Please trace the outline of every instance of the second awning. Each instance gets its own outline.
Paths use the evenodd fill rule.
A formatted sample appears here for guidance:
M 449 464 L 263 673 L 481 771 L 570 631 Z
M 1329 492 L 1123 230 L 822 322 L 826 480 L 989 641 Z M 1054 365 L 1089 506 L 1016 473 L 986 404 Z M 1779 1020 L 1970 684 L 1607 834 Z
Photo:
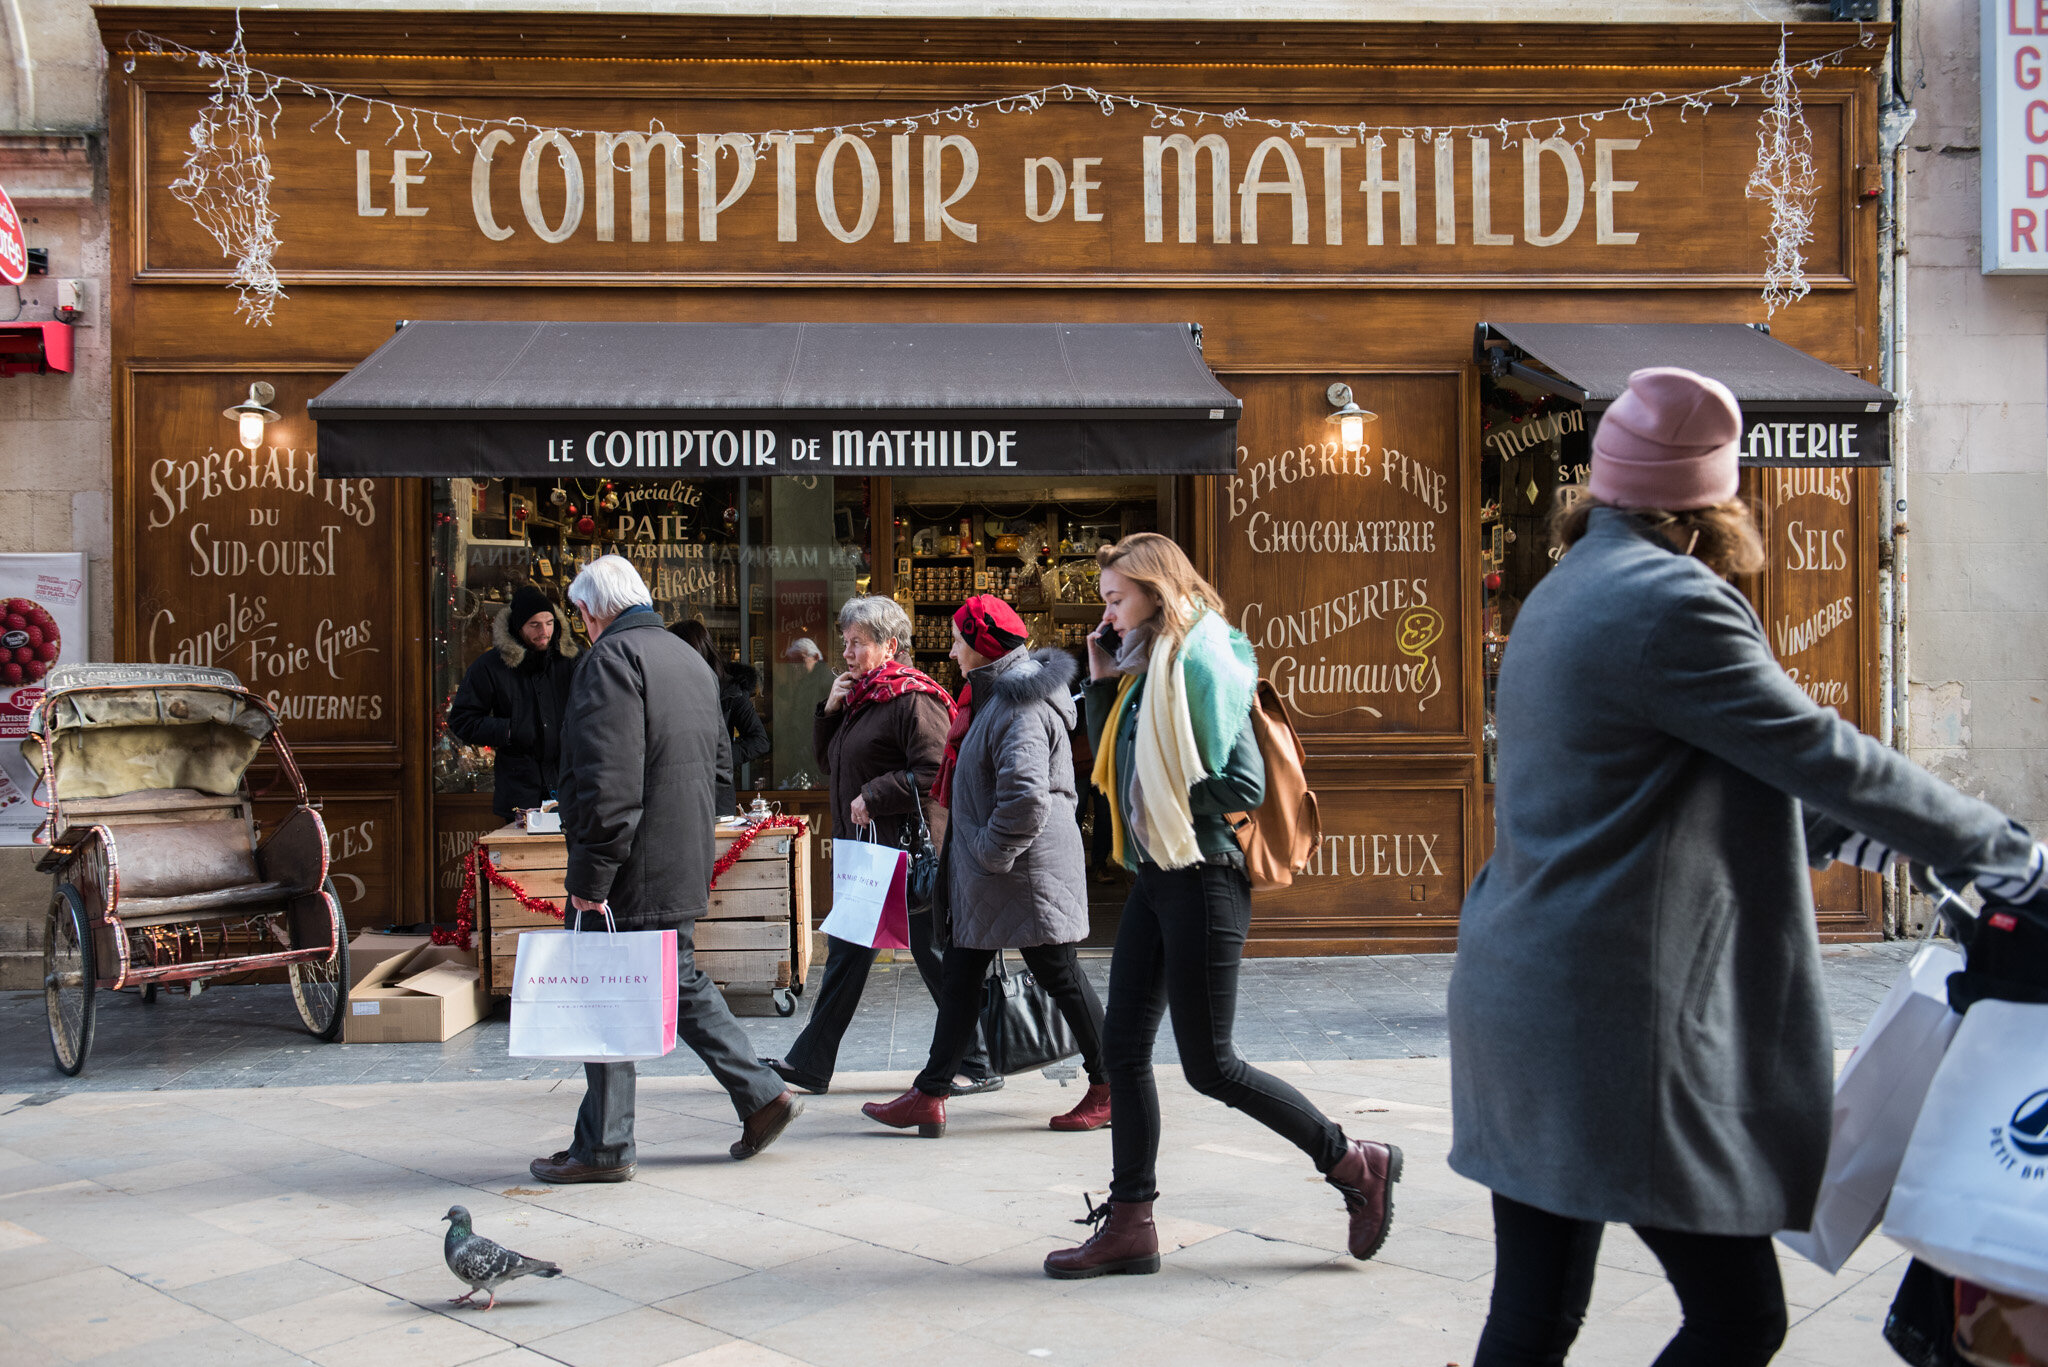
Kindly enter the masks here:
M 941 324 L 498 322 L 412 322 L 307 406 L 318 425 L 322 476 L 623 477 L 846 474 L 949 475 L 1226 475 L 1234 472 L 1239 400 L 1222 387 L 1200 358 L 1196 330 L 1187 324 Z
M 1897 404 L 1890 392 L 1774 339 L 1767 332 L 1745 324 L 1636 324 L 1480 323 L 1475 336 L 1475 359 L 1497 376 L 1511 376 L 1582 405 L 1589 434 L 1606 408 L 1623 393 L 1633 370 L 1656 366 L 1680 366 L 1720 380 L 1733 391 L 1743 410 L 1745 426 L 1740 463 L 1746 466 L 1882 466 L 1891 463 L 1888 415 Z

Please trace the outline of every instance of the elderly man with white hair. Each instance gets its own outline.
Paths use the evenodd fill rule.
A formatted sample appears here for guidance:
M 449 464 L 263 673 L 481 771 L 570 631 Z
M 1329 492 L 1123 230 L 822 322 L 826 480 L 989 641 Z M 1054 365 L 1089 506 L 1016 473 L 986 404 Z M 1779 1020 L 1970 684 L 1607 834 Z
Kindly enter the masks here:
M 592 643 L 572 686 L 563 727 L 559 797 L 568 852 L 569 919 L 576 930 L 603 930 L 607 903 L 620 930 L 675 929 L 678 933 L 678 1033 L 729 1092 L 742 1123 L 742 1134 L 729 1150 L 734 1159 L 750 1158 L 773 1142 L 801 1110 L 801 1101 L 761 1062 L 714 984 L 693 960 L 694 922 L 706 909 L 715 854 L 716 786 L 731 777 L 730 744 L 713 675 L 704 658 L 667 631 L 637 570 L 623 557 L 606 554 L 579 573 L 567 592 Z M 587 1087 L 570 1148 L 530 1164 L 534 1176 L 548 1182 L 618 1182 L 635 1175 L 633 1063 L 586 1064 Z

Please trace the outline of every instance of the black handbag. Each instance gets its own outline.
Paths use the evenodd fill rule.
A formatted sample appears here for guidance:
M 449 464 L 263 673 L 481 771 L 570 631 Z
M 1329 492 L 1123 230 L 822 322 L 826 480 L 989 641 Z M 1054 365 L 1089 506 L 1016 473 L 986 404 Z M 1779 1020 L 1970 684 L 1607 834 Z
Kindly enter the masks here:
M 1884 1323 L 1883 1336 L 1900 1358 L 1914 1367 L 1968 1367 L 1955 1348 L 1955 1280 L 1916 1259 L 1910 1263 Z
M 991 1070 L 1005 1076 L 1043 1068 L 1077 1054 L 1081 1051 L 1056 1003 L 1028 970 L 1008 975 L 1004 955 L 999 950 L 994 968 L 985 981 L 980 1022 Z
M 906 821 L 898 844 L 908 852 L 906 887 L 907 906 L 912 913 L 926 912 L 932 908 L 940 870 L 939 854 L 933 844 L 913 774 L 906 770 L 905 777 L 911 792 L 917 821 L 914 830 Z

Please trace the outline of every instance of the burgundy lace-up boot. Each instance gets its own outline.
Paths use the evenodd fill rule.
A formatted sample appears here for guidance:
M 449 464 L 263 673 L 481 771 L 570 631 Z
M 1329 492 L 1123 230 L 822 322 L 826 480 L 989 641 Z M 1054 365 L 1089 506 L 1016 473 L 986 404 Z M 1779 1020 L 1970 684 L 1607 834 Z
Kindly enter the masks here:
M 1341 1192 L 1349 1215 L 1348 1250 L 1355 1259 L 1368 1260 L 1383 1246 L 1392 1220 L 1392 1187 L 1402 1176 L 1403 1154 L 1397 1146 L 1362 1140 L 1350 1140 L 1346 1154 L 1326 1176 L 1326 1181 Z
M 1056 1251 L 1047 1256 L 1043 1265 L 1048 1276 L 1057 1279 L 1086 1279 L 1111 1274 L 1150 1274 L 1159 1271 L 1160 1260 L 1156 1229 L 1152 1220 L 1152 1201 L 1139 1203 L 1107 1201 L 1098 1206 L 1090 1201 L 1088 1215 L 1074 1223 L 1098 1226 L 1089 1239 L 1079 1247 Z

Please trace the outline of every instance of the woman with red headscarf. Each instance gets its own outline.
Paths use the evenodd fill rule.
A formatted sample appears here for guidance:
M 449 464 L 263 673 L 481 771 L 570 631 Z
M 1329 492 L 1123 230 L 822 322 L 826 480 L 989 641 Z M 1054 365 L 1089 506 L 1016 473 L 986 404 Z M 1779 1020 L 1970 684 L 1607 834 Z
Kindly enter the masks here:
M 910 662 L 911 621 L 902 606 L 887 596 L 861 595 L 848 599 L 839 616 L 847 670 L 836 678 L 814 721 L 813 744 L 829 779 L 834 831 L 871 830 L 871 838 L 886 846 L 902 845 L 918 831 L 920 811 L 933 840 L 944 841 L 947 813 L 932 791 L 945 755 L 955 705 L 947 691 Z M 853 1019 L 877 950 L 829 936 L 828 956 L 807 1025 L 784 1057 L 761 1060 L 792 1086 L 814 1093 L 826 1093 L 835 1071 L 840 1045 Z M 932 943 L 932 915 L 918 908 L 909 918 L 909 943 L 920 974 L 936 1000 L 941 988 L 941 957 Z M 987 1069 L 985 1052 L 974 1046 L 952 1088 L 959 1095 L 999 1089 L 1004 1080 Z
M 863 1112 L 884 1124 L 932 1138 L 943 1136 L 952 1079 L 975 1038 L 985 978 L 999 951 L 1013 948 L 1057 1005 L 1079 1044 L 1090 1086 L 1077 1107 L 1049 1123 L 1054 1130 L 1092 1131 L 1109 1121 L 1108 1086 L 1102 1060 L 1102 1007 L 1075 954 L 1089 928 L 1085 860 L 1078 827 L 1069 817 L 1077 800 L 1069 737 L 1078 717 L 1069 690 L 1078 665 L 1060 650 L 1030 651 L 1028 629 L 1008 603 L 979 594 L 954 613 L 952 656 L 965 678 L 933 793 L 949 815 L 938 907 L 950 933 L 939 997 L 939 1014 L 927 1063 L 911 1090 L 890 1103 L 867 1103 Z

